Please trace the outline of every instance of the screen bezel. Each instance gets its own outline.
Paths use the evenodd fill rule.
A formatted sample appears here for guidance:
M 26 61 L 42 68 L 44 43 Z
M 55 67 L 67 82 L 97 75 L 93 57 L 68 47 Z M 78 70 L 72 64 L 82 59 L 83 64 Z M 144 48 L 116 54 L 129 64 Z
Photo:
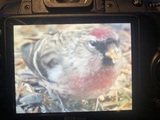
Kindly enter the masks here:
M 5 27 L 5 58 L 5 71 L 7 72 L 5 76 L 5 84 L 6 88 L 10 88 L 6 91 L 7 100 L 9 104 L 6 108 L 11 115 L 12 117 L 17 118 L 23 119 L 28 118 L 28 119 L 33 118 L 44 119 L 50 119 L 54 117 L 57 118 L 63 118 L 66 116 L 76 116 L 82 118 L 92 119 L 92 118 L 96 119 L 100 119 L 96 116 L 100 116 L 105 119 L 109 117 L 110 118 L 120 118 L 133 116 L 133 115 L 137 109 L 138 111 L 140 107 L 139 104 L 139 96 L 141 96 L 140 87 L 140 60 L 139 51 L 140 43 L 139 36 L 138 19 L 136 16 L 130 15 L 89 15 L 85 14 L 87 15 L 42 15 L 32 16 L 34 15 L 18 16 L 10 17 L 6 20 L 4 25 Z M 132 103 L 133 109 L 128 111 L 112 111 L 90 112 L 81 112 L 75 113 L 77 112 L 69 113 L 51 113 L 43 114 L 39 113 L 33 114 L 16 114 L 15 101 L 15 94 L 14 67 L 14 55 L 13 44 L 14 46 L 13 37 L 13 26 L 16 25 L 26 25 L 45 24 L 71 24 L 78 23 L 76 24 L 85 23 L 131 23 L 131 31 L 132 57 L 132 99 L 133 97 Z M 9 74 L 9 76 L 6 75 Z

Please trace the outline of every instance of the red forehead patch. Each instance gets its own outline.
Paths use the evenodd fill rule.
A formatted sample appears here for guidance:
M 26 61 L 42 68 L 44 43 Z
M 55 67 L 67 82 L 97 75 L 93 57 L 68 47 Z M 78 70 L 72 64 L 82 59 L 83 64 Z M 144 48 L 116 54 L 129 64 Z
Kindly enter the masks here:
M 94 28 L 91 32 L 90 34 L 94 36 L 98 39 L 105 39 L 111 37 L 115 37 L 115 35 L 112 31 L 105 28 Z

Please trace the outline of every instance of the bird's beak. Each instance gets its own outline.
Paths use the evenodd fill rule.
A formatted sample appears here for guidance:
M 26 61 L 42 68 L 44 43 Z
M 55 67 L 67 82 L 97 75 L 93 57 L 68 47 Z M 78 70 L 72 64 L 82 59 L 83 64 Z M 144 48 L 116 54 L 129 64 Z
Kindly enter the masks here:
M 105 54 L 105 56 L 111 58 L 113 63 L 117 63 L 115 62 L 120 59 L 120 53 L 119 49 L 115 46 L 111 46 L 107 51 Z

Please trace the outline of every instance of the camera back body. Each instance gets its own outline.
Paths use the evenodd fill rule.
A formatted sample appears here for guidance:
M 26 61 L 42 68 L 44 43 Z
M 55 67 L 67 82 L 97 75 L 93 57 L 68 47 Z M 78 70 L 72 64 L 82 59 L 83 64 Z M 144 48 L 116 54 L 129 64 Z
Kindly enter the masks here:
M 159 117 L 158 113 L 160 112 L 160 0 L 129 0 L 81 0 L 20 0 L 22 1 L 17 0 L 16 2 L 12 2 L 7 4 L 0 9 L 0 39 L 1 37 L 0 46 L 0 65 L 2 69 L 0 69 L 0 76 L 1 78 L 0 83 L 1 91 L 0 96 L 2 100 L 3 105 L 2 106 L 3 110 L 1 110 L 4 115 L 3 117 L 6 119 L 17 119 L 23 120 L 28 119 L 35 119 L 35 118 L 51 120 L 52 119 L 78 120 L 83 119 L 99 119 L 98 115 L 102 119 L 111 118 L 120 119 L 126 118 L 129 119 L 131 114 L 132 119 L 144 119 L 157 118 Z M 132 80 L 131 90 L 132 106 L 131 110 L 122 110 L 122 112 L 117 113 L 117 109 L 112 112 L 107 111 L 109 110 L 101 111 L 92 111 L 84 112 L 86 111 L 76 112 L 56 112 L 46 113 L 36 112 L 39 114 L 24 114 L 24 108 L 29 107 L 28 105 L 24 106 L 19 103 L 16 99 L 18 93 L 16 90 L 17 80 L 19 80 L 15 77 L 17 73 L 15 62 L 17 59 L 15 58 L 16 54 L 14 52 L 16 51 L 14 47 L 16 46 L 14 42 L 16 34 L 15 35 L 16 30 L 14 26 L 19 26 L 40 25 L 44 25 L 79 24 L 83 26 L 86 24 L 89 26 L 95 26 L 92 24 L 97 24 L 103 26 L 104 23 L 108 25 L 112 29 L 113 26 L 110 24 L 116 24 L 116 31 L 119 32 L 118 26 L 121 26 L 124 31 L 129 29 L 129 33 L 131 37 L 131 49 L 130 53 L 131 59 L 131 82 Z M 130 28 L 124 28 L 126 23 L 130 23 Z M 22 113 L 18 112 L 20 108 L 19 107 L 23 108 Z M 54 27 L 50 29 L 54 31 Z M 82 27 L 78 27 L 78 29 Z M 26 37 L 25 35 L 22 37 Z M 36 109 L 34 106 L 34 110 Z

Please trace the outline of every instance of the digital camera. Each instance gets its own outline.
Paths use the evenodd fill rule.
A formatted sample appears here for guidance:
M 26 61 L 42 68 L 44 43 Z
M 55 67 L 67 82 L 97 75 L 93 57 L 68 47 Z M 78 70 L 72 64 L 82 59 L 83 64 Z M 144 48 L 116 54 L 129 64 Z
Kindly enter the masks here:
M 2 120 L 33 120 L 37 119 L 42 120 L 112 120 L 133 120 L 149 120 L 153 119 L 158 120 L 160 111 L 160 6 L 160 0 L 16 0 L 3 5 L 0 10 L 0 98 L 1 104 L 0 111 Z

